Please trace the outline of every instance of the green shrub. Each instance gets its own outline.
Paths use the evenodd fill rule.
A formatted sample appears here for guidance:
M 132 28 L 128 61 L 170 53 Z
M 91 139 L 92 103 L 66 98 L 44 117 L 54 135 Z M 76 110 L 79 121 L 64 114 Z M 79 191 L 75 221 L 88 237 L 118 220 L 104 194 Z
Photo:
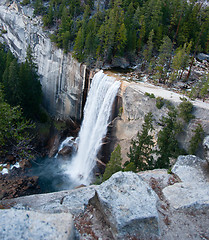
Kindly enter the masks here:
M 66 128 L 66 122 L 64 121 L 54 121 L 54 125 L 57 130 L 60 131 L 67 129 Z
M 155 98 L 155 96 L 152 92 L 151 94 L 147 92 L 146 91 L 144 95 L 150 97 L 151 98 Z
M 120 107 L 119 110 L 118 116 L 121 117 L 123 112 L 123 107 Z
M 166 106 L 171 112 L 172 109 L 173 111 L 175 107 L 173 105 L 169 100 L 165 99 L 164 98 L 164 103 Z
M 23 0 L 20 4 L 23 6 L 30 4 L 30 0 Z
M 209 74 L 208 74 L 204 76 L 203 76 L 198 84 L 192 88 L 191 92 L 189 94 L 189 98 L 193 100 L 194 99 L 199 97 L 200 98 L 204 100 L 208 95 L 209 91 Z
M 1 31 L 2 34 L 6 34 L 7 32 L 7 30 L 3 29 Z
M 157 97 L 156 100 L 156 106 L 159 110 L 160 109 L 164 106 L 164 102 L 165 103 L 163 98 L 161 97 Z

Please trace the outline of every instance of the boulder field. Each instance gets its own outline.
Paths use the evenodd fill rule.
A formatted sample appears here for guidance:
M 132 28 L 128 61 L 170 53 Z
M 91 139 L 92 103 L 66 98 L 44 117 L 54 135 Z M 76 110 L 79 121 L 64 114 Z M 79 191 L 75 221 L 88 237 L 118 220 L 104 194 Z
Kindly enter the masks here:
M 157 169 L 150 171 L 136 173 L 130 172 L 116 172 L 111 178 L 99 185 L 93 185 L 86 187 L 82 187 L 72 190 L 46 194 L 34 195 L 6 200 L 0 202 L 1 213 L 0 224 L 0 235 L 1 239 L 40 239 L 152 239 L 209 239 L 208 221 L 209 207 L 209 169 L 207 161 L 192 155 L 186 156 L 179 156 L 176 163 L 172 169 L 172 173 L 168 174 L 166 169 Z

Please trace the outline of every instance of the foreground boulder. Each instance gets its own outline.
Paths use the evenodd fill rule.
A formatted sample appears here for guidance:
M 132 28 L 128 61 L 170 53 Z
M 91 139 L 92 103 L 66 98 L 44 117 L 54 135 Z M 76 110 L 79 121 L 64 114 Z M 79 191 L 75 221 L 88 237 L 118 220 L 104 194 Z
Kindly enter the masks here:
M 209 170 L 208 165 L 206 160 L 203 160 L 195 156 L 191 155 L 185 156 L 179 156 L 176 163 L 172 169 L 172 172 L 176 174 L 180 178 L 182 182 L 167 187 L 163 189 L 163 194 L 170 204 L 174 209 L 188 209 L 193 210 L 205 208 L 209 208 Z
M 59 213 L 63 212 L 72 214 L 73 215 L 77 215 L 84 212 L 89 200 L 95 195 L 95 189 L 98 187 L 93 185 L 88 187 L 81 187 L 76 189 L 44 194 L 40 194 L 21 197 L 2 201 L 0 201 L 0 207 L 6 208 L 11 207 L 19 209 L 22 209 L 34 211 L 38 211 L 44 213 Z
M 20 210 L 12 209 L 8 209 L 6 210 L 0 210 L 0 216 L 1 214 L 0 223 L 0 239 L 8 240 L 13 239 L 18 240 L 26 239 L 35 240 L 40 239 L 55 240 L 53 239 L 60 240 L 69 240 L 74 239 L 74 227 L 72 217 L 69 213 L 51 214 L 41 213 L 37 212 Z
M 130 236 L 139 239 L 155 239 L 159 235 L 158 218 L 157 204 L 158 198 L 154 191 L 136 174 L 132 172 L 119 172 L 114 174 L 111 178 L 102 184 L 96 189 L 96 193 L 94 197 L 89 202 L 96 207 L 104 216 L 106 221 L 110 226 L 114 239 L 128 239 Z

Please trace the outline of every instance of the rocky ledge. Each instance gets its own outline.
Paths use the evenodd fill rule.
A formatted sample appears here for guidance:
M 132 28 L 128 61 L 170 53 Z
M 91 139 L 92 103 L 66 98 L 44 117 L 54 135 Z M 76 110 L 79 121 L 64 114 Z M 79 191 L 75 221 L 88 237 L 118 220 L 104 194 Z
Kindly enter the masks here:
M 209 169 L 207 161 L 192 155 L 187 156 L 180 156 L 172 169 L 172 174 L 168 174 L 166 169 L 159 169 L 137 173 L 129 172 L 119 172 L 113 175 L 110 179 L 98 186 L 81 187 L 73 190 L 47 194 L 34 195 L 7 200 L 2 200 L 0 204 L 1 209 L 0 234 L 4 239 L 11 239 L 11 236 L 15 236 L 15 239 L 22 239 L 22 235 L 26 240 L 30 235 L 30 239 L 57 239 L 57 233 L 61 233 L 62 239 L 159 239 L 209 239 L 208 221 L 209 207 Z M 73 217 L 75 229 L 71 220 L 71 214 Z M 40 228 L 33 227 L 35 222 Z M 15 227 L 11 228 L 11 223 L 19 228 Z

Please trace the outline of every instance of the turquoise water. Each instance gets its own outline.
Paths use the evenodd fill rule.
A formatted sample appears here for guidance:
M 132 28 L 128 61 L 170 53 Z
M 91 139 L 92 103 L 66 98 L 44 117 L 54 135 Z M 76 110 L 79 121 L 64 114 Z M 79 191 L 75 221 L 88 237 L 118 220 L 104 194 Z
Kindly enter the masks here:
M 32 176 L 38 176 L 39 178 L 39 185 L 41 189 L 41 193 L 46 193 L 72 189 L 76 186 L 75 185 L 70 179 L 69 176 L 64 173 L 65 164 L 66 166 L 68 160 L 64 160 L 60 158 L 39 158 L 32 162 L 32 166 L 28 171 L 27 175 Z

